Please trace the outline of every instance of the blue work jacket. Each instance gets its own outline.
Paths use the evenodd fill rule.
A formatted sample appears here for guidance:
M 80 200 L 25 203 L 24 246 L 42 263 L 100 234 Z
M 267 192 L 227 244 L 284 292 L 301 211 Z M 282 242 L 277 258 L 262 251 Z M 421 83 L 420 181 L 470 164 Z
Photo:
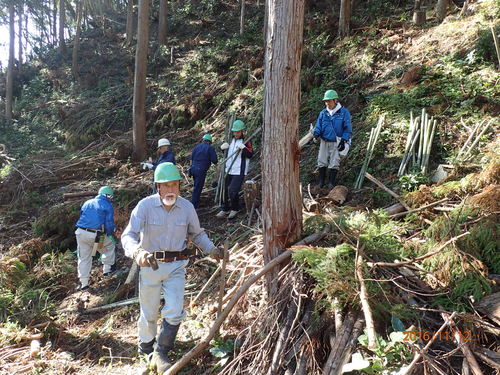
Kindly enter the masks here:
M 191 156 L 192 166 L 193 170 L 203 171 L 207 171 L 209 168 L 211 163 L 213 164 L 217 164 L 218 160 L 215 150 L 213 146 L 206 142 L 201 142 L 193 148 Z
M 326 108 L 321 111 L 317 119 L 315 128 L 313 133 L 315 137 L 319 137 L 326 141 L 336 141 L 336 137 L 340 137 L 346 141 L 350 140 L 352 132 L 351 117 L 349 112 L 343 105 L 337 112 L 330 116 Z
M 100 230 L 104 224 L 105 233 L 109 235 L 113 235 L 115 230 L 114 215 L 113 207 L 111 201 L 103 195 L 99 195 L 94 198 L 86 201 L 83 205 L 80 212 L 80 217 L 76 224 L 77 227 Z
M 169 162 L 176 164 L 175 157 L 172 151 L 170 150 L 165 151 L 167 152 L 162 153 L 158 159 L 153 163 L 153 170 L 155 170 L 158 165 L 162 163 Z

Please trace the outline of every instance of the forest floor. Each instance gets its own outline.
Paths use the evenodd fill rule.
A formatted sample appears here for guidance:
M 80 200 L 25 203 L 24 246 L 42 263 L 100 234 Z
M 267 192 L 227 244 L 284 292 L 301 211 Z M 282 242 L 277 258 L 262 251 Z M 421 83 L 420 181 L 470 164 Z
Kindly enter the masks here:
M 119 193 L 116 203 L 118 229 L 122 231 L 135 204 L 150 191 L 152 172 L 144 172 L 124 158 L 118 158 L 113 148 L 119 149 L 118 138 L 98 142 L 70 160 L 49 154 L 27 161 L 2 180 L 0 191 L 13 199 L 0 207 L 0 285 L 10 287 L 8 296 L 0 297 L 0 306 L 3 312 L 1 331 L 0 374 L 133 374 L 137 366 L 136 350 L 137 346 L 136 322 L 139 315 L 138 303 L 98 312 L 85 313 L 89 309 L 136 296 L 135 288 L 119 293 L 133 261 L 125 257 L 121 248 L 117 248 L 118 271 L 111 278 L 103 278 L 100 264 L 94 260 L 90 292 L 78 292 L 73 226 L 83 199 L 65 200 L 63 194 L 95 190 L 104 183 L 114 186 Z M 372 80 L 362 83 L 365 93 L 374 95 L 391 88 L 401 93 L 413 90 L 422 78 L 421 73 L 401 83 L 403 73 L 410 72 L 415 64 L 432 70 L 438 56 L 452 55 L 458 50 L 470 50 L 478 38 L 457 32 L 470 28 L 478 21 L 473 18 L 459 20 L 454 16 L 441 24 L 423 30 L 414 28 L 406 22 L 390 22 L 378 26 L 383 32 L 386 44 L 377 45 L 379 56 L 369 68 L 375 72 Z M 194 305 L 192 301 L 216 269 L 218 265 L 209 259 L 197 257 L 188 265 L 185 307 L 188 315 L 179 332 L 175 354 L 177 360 L 205 336 L 216 317 L 220 278 L 215 279 Z M 256 215 L 248 226 L 248 213 L 241 212 L 235 221 L 219 220 L 214 217 L 218 210 L 213 203 L 214 191 L 207 180 L 199 215 L 201 223 L 213 241 L 221 245 L 226 239 L 239 244 L 229 268 L 236 275 L 228 282 L 227 291 L 239 283 L 238 268 L 250 272 L 262 265 L 262 258 L 247 248 L 259 241 L 260 225 Z M 234 342 L 239 333 L 260 317 L 266 306 L 264 280 L 260 280 L 245 296 L 211 345 L 212 352 L 205 352 L 179 373 L 198 375 L 220 373 L 222 364 L 232 358 Z M 356 191 L 351 191 L 343 207 L 328 205 L 328 210 L 339 215 L 355 211 L 368 212 L 395 202 L 386 196 L 382 200 L 376 188 L 369 187 Z M 489 217 L 498 215 L 498 194 L 499 174 L 496 168 L 487 183 L 463 193 L 458 185 L 446 191 L 458 206 L 466 196 L 480 194 L 483 189 L 491 194 L 485 198 L 493 207 Z M 188 167 L 187 155 L 198 131 L 190 129 L 176 132 L 182 169 Z M 442 212 L 426 211 L 416 219 L 421 228 L 407 235 L 411 238 L 418 237 L 430 220 L 451 220 L 448 214 L 453 207 L 447 205 Z M 352 62 L 345 73 L 354 76 L 366 68 L 367 49 L 360 48 L 349 56 Z M 309 145 L 303 150 L 301 168 L 307 168 L 314 164 L 317 149 Z M 467 135 L 458 136 L 451 127 L 443 132 L 450 148 L 459 146 Z M 415 207 L 439 200 L 424 188 L 419 201 L 412 202 Z M 171 70 L 182 71 L 187 60 L 196 56 L 184 51 Z M 476 166 L 451 176 L 449 181 L 454 182 L 471 173 L 478 173 L 482 166 Z M 40 353 L 30 357 L 32 339 L 42 333 Z M 304 190 L 304 200 L 319 199 L 328 191 L 319 192 L 312 188 L 312 197 Z M 489 348 L 495 351 L 500 347 L 499 342 L 484 334 Z M 54 252 L 53 243 L 61 244 L 61 239 L 67 240 L 64 252 Z M 368 109 L 354 98 L 349 104 L 360 111 Z M 359 167 L 361 151 L 347 161 Z M 332 235 L 322 246 L 335 246 L 338 238 Z M 190 185 L 182 185 L 182 196 L 190 198 Z M 492 138 L 489 151 L 493 153 L 499 138 Z M 305 170 L 308 182 L 316 177 L 310 170 Z M 387 181 L 394 182 L 395 172 L 386 173 Z M 364 43 L 369 44 L 380 37 L 366 37 Z M 340 175 L 353 180 L 352 175 L 344 171 Z M 361 139 L 365 130 L 355 129 Z M 492 293 L 498 291 L 498 284 L 493 284 Z M 249 177 L 258 176 L 258 167 Z M 398 138 L 391 143 L 403 143 Z

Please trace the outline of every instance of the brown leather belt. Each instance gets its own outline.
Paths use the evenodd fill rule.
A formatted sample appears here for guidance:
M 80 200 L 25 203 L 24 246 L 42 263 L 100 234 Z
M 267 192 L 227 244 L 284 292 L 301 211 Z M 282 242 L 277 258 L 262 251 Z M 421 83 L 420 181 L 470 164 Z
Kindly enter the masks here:
M 193 255 L 193 252 L 189 250 L 185 250 L 180 252 L 174 252 L 162 250 L 155 250 L 157 251 L 153 251 L 154 257 L 156 260 L 162 262 L 167 263 L 175 261 L 185 260 L 189 260 L 189 255 Z

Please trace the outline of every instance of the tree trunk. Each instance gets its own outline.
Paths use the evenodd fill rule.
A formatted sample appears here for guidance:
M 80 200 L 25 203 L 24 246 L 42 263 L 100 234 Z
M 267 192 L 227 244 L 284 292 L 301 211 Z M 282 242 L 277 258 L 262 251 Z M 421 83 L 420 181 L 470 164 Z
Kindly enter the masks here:
M 167 4 L 168 6 L 167 0 L 160 0 L 159 16 L 158 37 L 158 43 L 161 45 L 166 45 L 167 43 Z
M 23 11 L 24 5 L 22 2 L 19 4 L 18 25 L 18 72 L 20 75 L 21 71 L 22 67 L 21 67 L 23 59 L 23 41 L 22 37 L 23 21 Z
M 279 255 L 282 250 L 299 238 L 301 231 L 302 216 L 299 183 L 299 166 L 298 121 L 300 102 L 300 73 L 303 36 L 304 0 L 268 0 L 266 9 L 268 22 L 267 29 L 265 65 L 264 123 L 262 167 L 263 179 L 263 204 L 264 260 L 266 264 Z M 268 277 L 268 290 L 270 295 L 274 295 L 278 287 L 275 278 L 279 271 L 275 268 Z
M 55 46 L 56 45 L 57 39 L 57 16 L 58 4 L 59 0 L 55 0 L 53 1 L 52 20 L 51 26 L 52 42 Z M 50 12 L 48 16 L 50 20 Z M 51 43 L 50 39 L 49 41 L 48 39 L 48 43 Z
M 65 54 L 66 50 L 66 46 L 64 37 L 65 19 L 65 5 L 64 0 L 59 0 L 59 49 L 61 54 Z
M 444 17 L 446 17 L 449 4 L 449 0 L 439 0 L 437 1 L 436 10 L 436 17 L 440 23 L 441 22 L 446 18 Z
M 6 81 L 6 94 L 5 115 L 6 121 L 9 126 L 12 122 L 12 114 L 13 92 L 13 83 L 14 61 L 15 27 L 15 21 L 14 16 L 15 14 L 14 3 L 10 1 L 9 6 L 9 52 L 8 67 Z
M 126 40 L 129 45 L 132 43 L 134 30 L 134 13 L 133 8 L 134 4 L 134 0 L 128 0 L 127 5 L 127 11 L 126 32 Z
M 138 24 L 136 52 L 134 86 L 133 111 L 133 153 L 132 157 L 134 161 L 144 160 L 146 156 L 146 128 L 145 107 L 146 85 L 147 61 L 149 33 L 149 0 L 139 0 Z
M 240 22 L 240 35 L 242 35 L 244 31 L 245 12 L 245 0 L 239 0 L 241 1 L 241 5 Z
M 77 8 L 76 33 L 74 39 L 73 49 L 72 54 L 72 73 L 75 80 L 78 80 L 79 76 L 78 57 L 79 48 L 80 44 L 81 22 L 83 10 L 83 0 L 79 0 L 77 4 Z
M 351 5 L 351 0 L 341 0 L 340 12 L 339 21 L 339 25 L 338 34 L 340 38 L 344 37 L 349 36 L 350 32 Z

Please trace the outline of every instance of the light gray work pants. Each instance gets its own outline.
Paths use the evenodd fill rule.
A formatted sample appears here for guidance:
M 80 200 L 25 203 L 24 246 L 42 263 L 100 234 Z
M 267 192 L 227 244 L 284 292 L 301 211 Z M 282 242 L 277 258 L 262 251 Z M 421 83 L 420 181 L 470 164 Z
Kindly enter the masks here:
M 187 259 L 168 263 L 158 262 L 159 269 L 154 270 L 150 267 L 141 267 L 139 277 L 139 288 L 140 316 L 138 322 L 138 331 L 139 341 L 143 343 L 147 343 L 152 341 L 156 337 L 158 321 L 161 293 L 162 290 L 165 302 L 161 312 L 161 317 L 167 321 L 170 325 L 179 325 L 186 315 L 183 306 L 185 283 L 185 269 L 188 263 Z
M 318 156 L 318 167 L 326 167 L 329 169 L 339 169 L 340 164 L 341 160 L 343 160 L 347 154 L 350 146 L 348 142 L 346 142 L 345 147 L 343 151 L 339 153 L 338 149 L 338 145 L 341 139 L 340 137 L 337 137 L 337 141 L 335 143 L 334 141 L 330 142 L 320 139 L 320 146 Z
M 84 286 L 88 285 L 90 277 L 92 264 L 92 251 L 95 241 L 96 233 L 87 231 L 80 228 L 78 228 L 75 232 L 77 242 L 78 264 L 78 277 L 83 287 Z M 109 236 L 105 236 L 103 247 L 101 250 L 101 261 L 103 265 L 103 273 L 110 271 L 111 267 L 115 262 L 115 247 L 114 243 Z

